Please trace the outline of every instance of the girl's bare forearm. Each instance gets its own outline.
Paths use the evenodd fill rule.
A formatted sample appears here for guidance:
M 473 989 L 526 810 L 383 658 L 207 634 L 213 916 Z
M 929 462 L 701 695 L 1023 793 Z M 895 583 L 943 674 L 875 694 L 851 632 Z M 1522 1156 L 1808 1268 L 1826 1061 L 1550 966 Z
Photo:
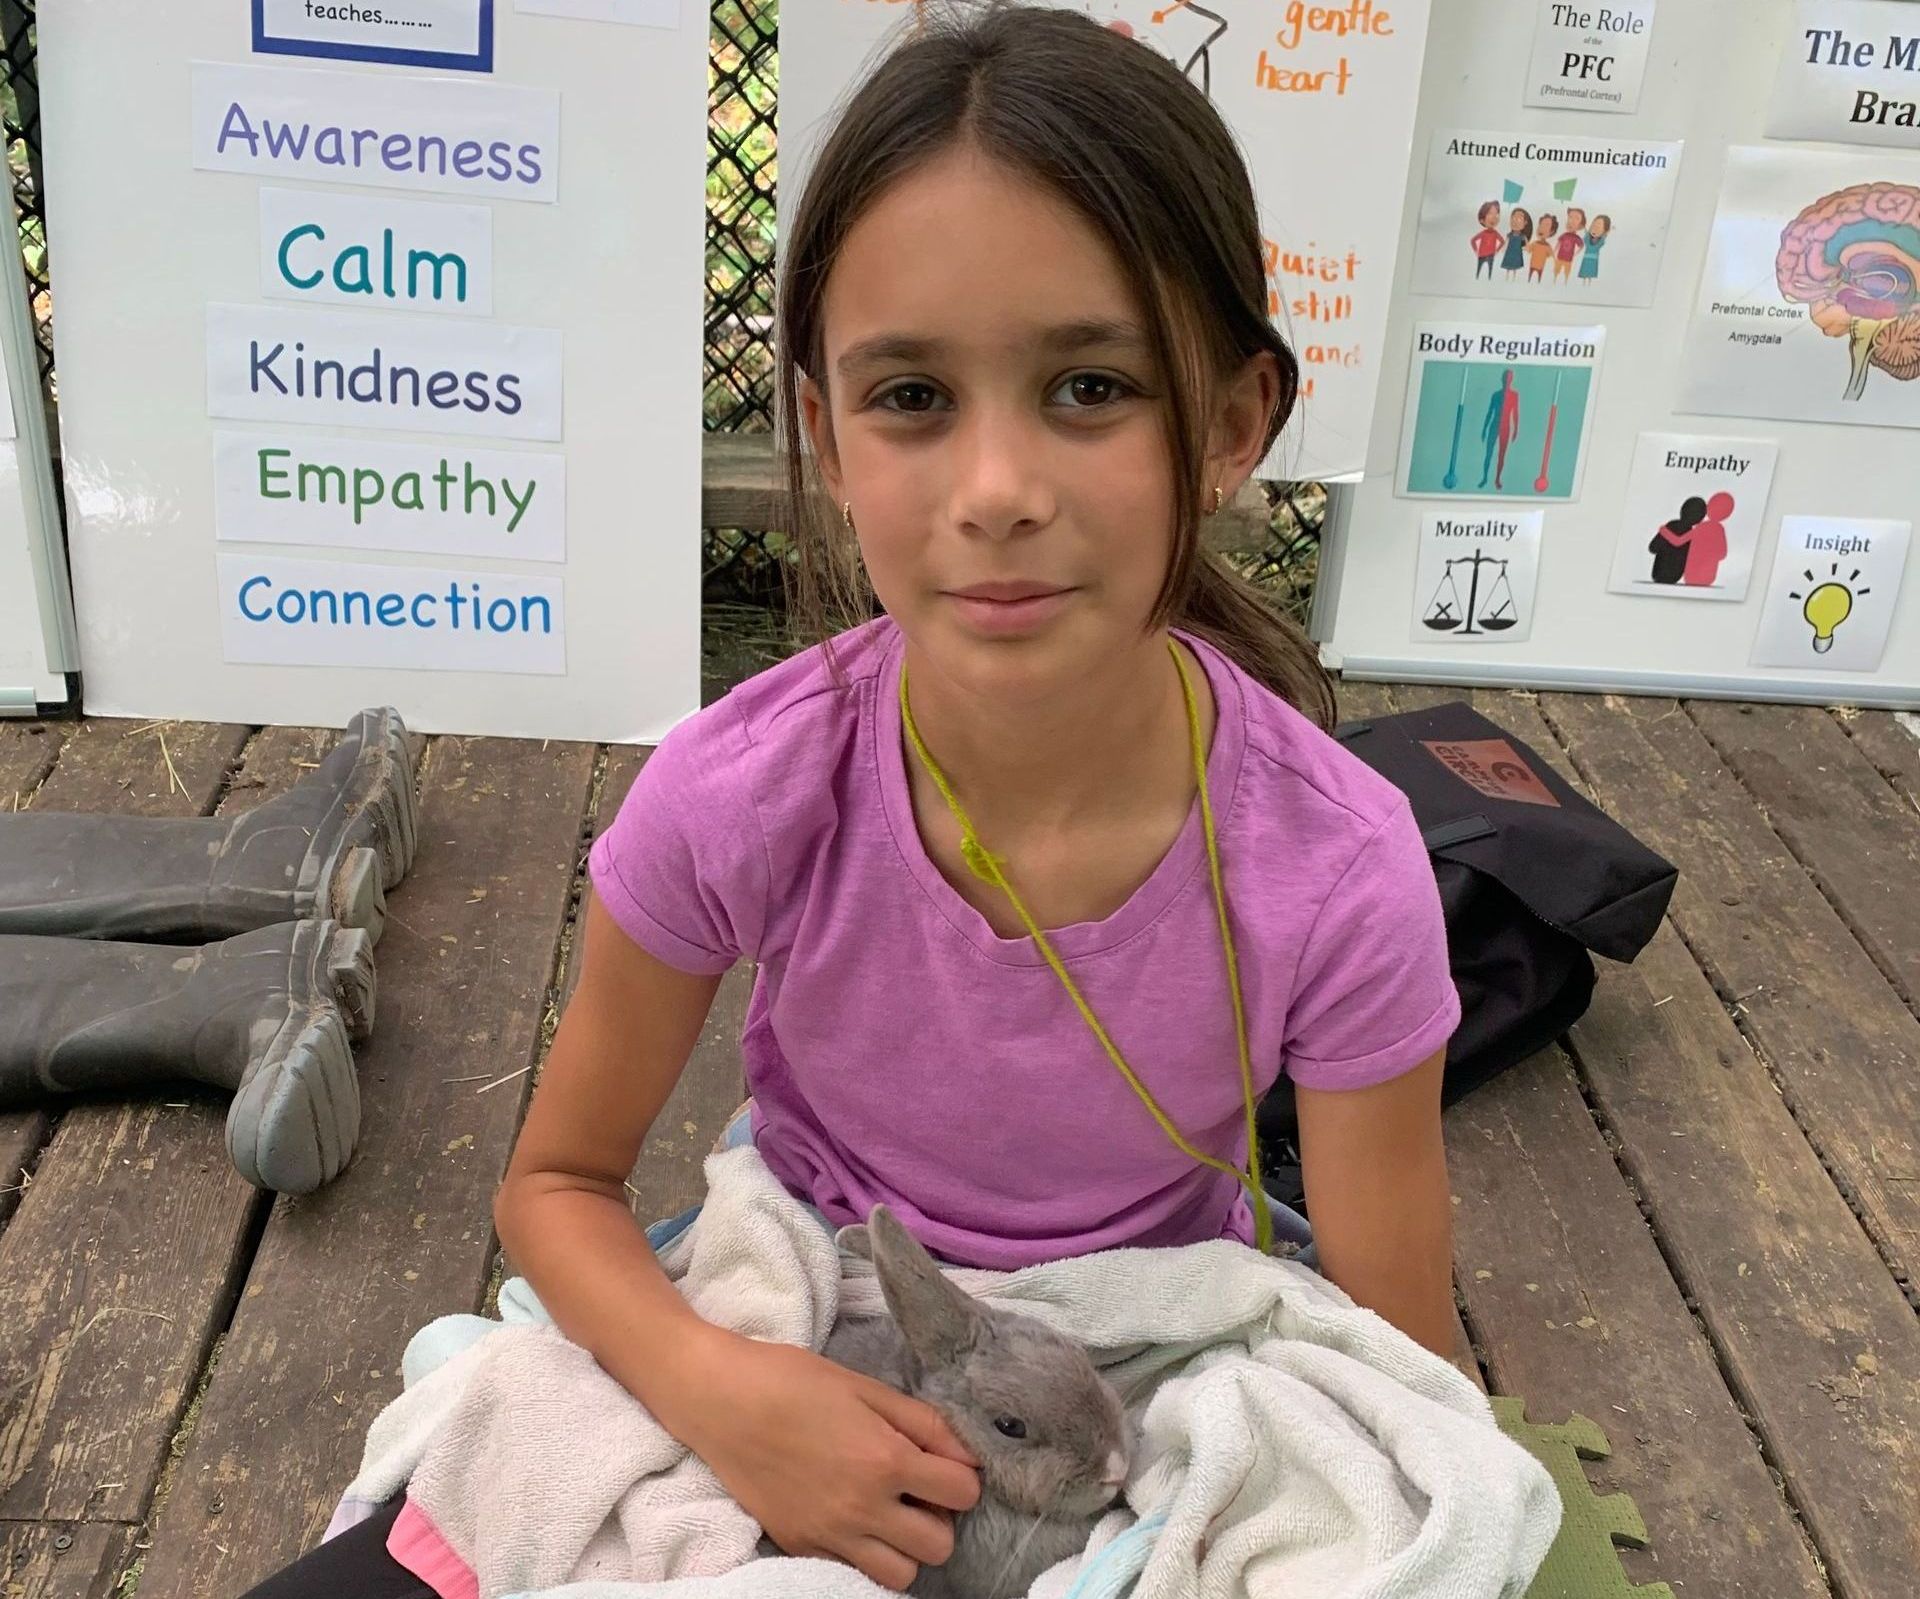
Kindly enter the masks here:
M 695 1449 L 703 1400 L 715 1391 L 737 1336 L 700 1318 L 666 1275 L 623 1197 L 536 1173 L 505 1186 L 494 1209 L 502 1244 L 561 1332 L 587 1351 L 679 1441 Z

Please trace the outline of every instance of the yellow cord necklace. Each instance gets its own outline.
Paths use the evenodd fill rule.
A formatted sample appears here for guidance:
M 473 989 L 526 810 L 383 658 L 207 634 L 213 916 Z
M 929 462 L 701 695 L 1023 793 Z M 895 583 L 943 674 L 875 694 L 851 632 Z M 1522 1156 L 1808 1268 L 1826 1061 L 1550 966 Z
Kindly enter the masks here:
M 1225 956 L 1232 1007 L 1235 1019 L 1249 1158 L 1245 1171 L 1199 1150 L 1184 1137 L 1116 1047 L 1001 868 L 1006 864 L 987 850 L 945 776 L 921 739 L 910 710 L 905 662 L 900 673 L 900 704 L 904 726 L 917 754 L 962 830 L 962 855 L 975 876 L 1004 890 L 1034 941 L 1111 1060 L 1172 1142 L 1192 1160 L 1235 1178 L 1247 1192 L 1255 1216 L 1257 1248 L 1270 1254 L 1273 1240 L 1270 1203 L 1261 1182 L 1251 1065 L 1236 953 L 1227 915 L 1197 706 L 1190 677 L 1171 638 L 1167 643 L 1181 680 L 1212 883 Z

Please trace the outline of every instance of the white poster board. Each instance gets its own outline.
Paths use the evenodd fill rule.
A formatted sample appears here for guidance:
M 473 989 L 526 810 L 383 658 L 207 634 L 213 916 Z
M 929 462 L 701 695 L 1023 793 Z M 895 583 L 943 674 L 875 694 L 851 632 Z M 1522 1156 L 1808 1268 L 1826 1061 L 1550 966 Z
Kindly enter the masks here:
M 77 666 L 72 612 L 39 371 L 39 358 L 21 255 L 16 247 L 0 258 L 0 716 L 33 716 L 39 708 L 64 705 L 69 697 L 68 676 Z M 0 209 L 0 221 L 18 238 L 17 214 L 10 191 Z M 0 793 L 0 810 L 11 804 L 11 797 Z
M 1551 143 L 1570 137 L 1676 142 L 1685 149 L 1651 305 L 1527 304 L 1499 309 L 1484 299 L 1416 293 L 1410 270 L 1423 196 L 1409 194 L 1367 479 L 1341 499 L 1323 554 L 1314 628 L 1328 662 L 1354 678 L 1905 706 L 1920 705 L 1920 564 L 1905 558 L 1920 497 L 1920 451 L 1910 426 L 1889 426 L 1892 408 L 1920 403 L 1920 383 L 1902 379 L 1905 339 L 1920 332 L 1920 313 L 1889 321 L 1858 297 L 1886 288 L 1877 272 L 1903 252 L 1903 240 L 1849 232 L 1835 245 L 1862 283 L 1819 294 L 1802 284 L 1809 257 L 1783 248 L 1795 221 L 1833 187 L 1803 147 L 1766 138 L 1769 92 L 1800 9 L 1790 0 L 1695 0 L 1661 6 L 1634 114 L 1514 109 L 1506 134 Z M 1524 334 L 1599 322 L 1605 329 L 1579 486 L 1569 499 L 1543 502 L 1530 627 L 1472 639 L 1421 624 L 1423 528 L 1435 501 L 1403 495 L 1397 450 L 1419 329 L 1434 322 L 1491 322 L 1497 309 Z M 1529 78 L 1534 0 L 1455 0 L 1448 30 L 1435 33 L 1424 70 L 1414 165 L 1424 172 L 1431 139 L 1489 125 L 1489 107 L 1515 106 Z M 1743 362 L 1779 329 L 1812 346 L 1800 417 L 1780 418 L 1776 388 L 1743 379 L 1739 402 L 1689 406 L 1687 373 L 1705 337 Z M 1874 339 L 1864 403 L 1889 410 L 1849 425 L 1831 420 L 1849 381 L 1849 336 Z M 1766 315 L 1726 315 L 1717 333 L 1696 326 L 1703 297 L 1731 304 L 1735 287 Z M 1883 149 L 1828 150 L 1818 160 L 1850 158 L 1889 181 L 1898 159 Z M 1522 462 L 1539 456 L 1543 409 L 1534 405 L 1511 445 Z M 1753 206 L 1752 161 L 1771 162 L 1779 203 Z M 1457 470 L 1478 482 L 1482 460 L 1470 393 L 1470 437 Z M 1452 509 L 1466 517 L 1508 505 L 1462 493 Z M 1703 64 L 1711 62 L 1712 94 L 1701 93 Z M 1889 7 L 1920 22 L 1920 5 Z
M 107 3 L 49 9 L 40 32 L 51 255 L 59 262 L 61 411 L 86 709 L 101 714 L 340 726 L 362 706 L 391 702 L 420 731 L 651 742 L 697 707 L 706 28 L 694 10 L 680 27 L 641 27 L 531 14 L 487 0 L 419 0 L 409 59 L 389 59 L 351 27 L 309 27 L 300 8 Z
M 1206 90 L 1247 155 L 1262 221 L 1273 319 L 1286 331 L 1301 364 L 1302 403 L 1258 475 L 1284 480 L 1324 480 L 1357 474 L 1366 456 L 1396 244 L 1396 223 L 1406 188 L 1414 96 L 1426 39 L 1429 0 L 1350 0 L 1338 5 L 1274 5 L 1268 0 L 1214 0 L 1213 5 L 1153 5 L 1150 0 L 1052 0 L 1126 32 L 1171 58 Z M 912 6 L 840 0 L 786 0 L 781 12 L 780 200 L 795 202 L 831 111 L 898 28 L 912 26 Z

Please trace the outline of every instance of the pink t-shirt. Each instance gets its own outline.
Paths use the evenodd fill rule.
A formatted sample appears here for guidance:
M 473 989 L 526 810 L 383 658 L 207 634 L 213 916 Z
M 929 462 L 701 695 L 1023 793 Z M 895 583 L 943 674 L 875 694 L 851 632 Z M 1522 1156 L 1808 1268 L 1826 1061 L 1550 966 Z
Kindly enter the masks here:
M 932 863 L 913 819 L 898 697 L 903 635 L 884 617 L 836 641 L 848 684 L 835 689 L 817 648 L 766 671 L 671 730 L 590 854 L 592 882 L 615 920 L 641 946 L 675 968 L 714 975 L 743 958 L 759 963 L 742 1042 L 756 1144 L 773 1173 L 840 1226 L 886 1201 L 928 1248 L 951 1263 L 1008 1269 L 1111 1247 L 1253 1237 L 1251 1211 L 1237 1182 L 1180 1154 L 1114 1067 L 1030 937 L 1001 938 Z M 1181 632 L 1203 665 L 1218 708 L 1208 770 L 1225 889 L 1239 960 L 1256 1091 L 1285 1071 L 1305 1086 L 1354 1089 L 1402 1074 L 1444 1046 L 1459 1019 L 1437 886 L 1408 803 L 1397 789 L 1209 645 Z M 1231 1162 L 1244 1160 L 1244 1112 L 1225 966 L 1197 798 L 1183 832 L 1143 885 L 1107 918 L 1047 932 L 1108 1034 L 1191 1143 Z

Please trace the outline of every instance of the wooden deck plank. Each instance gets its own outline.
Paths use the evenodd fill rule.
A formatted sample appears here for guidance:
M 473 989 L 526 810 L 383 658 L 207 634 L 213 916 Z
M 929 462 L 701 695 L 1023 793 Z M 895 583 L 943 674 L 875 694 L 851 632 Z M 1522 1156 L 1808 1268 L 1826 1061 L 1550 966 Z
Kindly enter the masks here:
M 394 891 L 379 955 L 379 1014 L 373 1036 L 360 1049 L 364 1123 L 354 1166 L 319 1194 L 275 1204 L 179 1468 L 157 1507 L 138 1589 L 143 1599 L 236 1594 L 316 1542 L 360 1457 L 367 1425 L 399 1389 L 398 1362 L 409 1335 L 437 1315 L 479 1308 L 493 1261 L 491 1202 L 509 1153 L 538 1043 L 571 889 L 596 753 L 592 745 L 440 738 L 430 744 L 424 773 L 419 853 L 411 876 Z
M 1920 713 L 1849 710 L 1835 714 L 1844 731 L 1887 781 L 1916 811 L 1920 811 Z
M 0 1345 L 0 1393 L 17 1397 L 0 1429 L 0 1520 L 137 1520 L 203 1351 L 197 1301 L 219 1297 L 232 1250 L 202 1174 L 213 1171 L 213 1192 L 246 1188 L 225 1162 L 221 1117 L 206 1090 L 169 1088 L 115 1101 L 90 1097 L 25 1115 L 58 1116 L 58 1124 L 0 1244 L 0 1301 L 9 1308 L 9 1335 Z M 37 799 L 36 809 L 194 815 L 212 806 L 246 737 L 245 728 L 169 723 L 164 755 L 156 731 L 123 724 L 87 724 L 67 740 Z
M 1815 707 L 1759 706 L 1723 701 L 1696 701 L 1687 705 L 1689 715 L 1744 787 L 1759 802 L 1771 824 L 1910 1010 L 1920 1008 L 1920 916 L 1915 912 L 1914 890 L 1920 883 L 1920 810 L 1895 791 L 1829 712 Z
M 35 791 L 55 763 L 64 740 L 61 723 L 0 723 L 0 815 L 30 806 Z
M 1617 698 L 1544 697 L 1541 707 L 1605 806 L 1681 868 L 1670 916 L 1725 1004 L 1738 1006 L 1741 1029 L 1763 1054 L 1791 1111 L 1904 1283 L 1911 1283 L 1920 1252 L 1920 1086 L 1911 1068 L 1920 1055 L 1920 1027 L 1688 717 L 1677 706 L 1666 712 Z
M 1825 1599 L 1827 1587 L 1769 1470 L 1584 1101 L 1566 1054 L 1556 1046 L 1484 1085 L 1448 1109 L 1447 1128 L 1456 1204 L 1456 1262 L 1472 1330 L 1487 1356 L 1495 1392 L 1523 1396 L 1535 1421 L 1558 1421 L 1577 1411 L 1601 1424 L 1613 1454 L 1588 1468 L 1597 1492 L 1628 1491 L 1649 1527 L 1649 1549 L 1621 1554 L 1630 1581 L 1676 1583 L 1675 1593 L 1734 1599 Z
M 1449 1162 L 1456 1198 L 1456 1273 L 1475 1340 L 1487 1359 L 1494 1391 L 1523 1396 L 1536 1420 L 1557 1420 L 1576 1410 L 1601 1423 L 1614 1448 L 1610 1459 L 1589 1469 L 1599 1489 L 1630 1492 L 1650 1528 L 1649 1550 L 1621 1556 L 1631 1581 L 1672 1581 L 1680 1594 L 1710 1592 L 1738 1599 L 1827 1593 L 1816 1563 L 1732 1394 L 1594 1120 L 1564 1050 L 1555 1046 L 1475 1091 L 1447 1111 Z M 1388 693 L 1393 708 L 1411 710 L 1464 699 L 1576 783 L 1565 755 L 1524 694 L 1396 684 Z
M 106 1575 L 122 1564 L 130 1530 L 118 1523 L 0 1522 L 0 1592 L 8 1599 L 108 1599 L 114 1590 Z
M 1574 1050 L 1684 1288 L 1695 1299 L 1743 1404 L 1760 1428 L 1838 1589 L 1852 1599 L 1909 1599 L 1920 1558 L 1920 1527 L 1910 1513 L 1920 1501 L 1920 1453 L 1912 1445 L 1913 1418 L 1920 1414 L 1920 1324 L 1678 935 L 1669 924 L 1630 970 L 1604 964 L 1593 1007 L 1572 1032 Z
M 1910 1593 L 1920 1534 L 1899 1507 L 1920 1503 L 1920 1456 L 1906 1442 L 1912 1416 L 1920 1413 L 1920 1325 L 1671 920 L 1630 969 L 1601 960 L 1595 1002 L 1571 1031 L 1575 1058 L 1682 1288 L 1694 1302 L 1735 1393 L 1759 1429 L 1827 1568 L 1849 1599 L 1887 1599 Z M 1509 695 L 1504 706 L 1479 698 L 1480 708 L 1552 760 L 1577 787 L 1586 787 L 1533 704 Z M 1624 824 L 1640 832 L 1638 813 L 1623 811 Z
M 248 740 L 250 729 L 239 725 L 180 722 L 142 723 L 126 719 L 92 719 L 76 725 L 62 744 L 58 760 L 36 794 L 33 807 L 37 811 L 105 812 L 152 816 L 205 814 L 211 809 L 226 777 Z

